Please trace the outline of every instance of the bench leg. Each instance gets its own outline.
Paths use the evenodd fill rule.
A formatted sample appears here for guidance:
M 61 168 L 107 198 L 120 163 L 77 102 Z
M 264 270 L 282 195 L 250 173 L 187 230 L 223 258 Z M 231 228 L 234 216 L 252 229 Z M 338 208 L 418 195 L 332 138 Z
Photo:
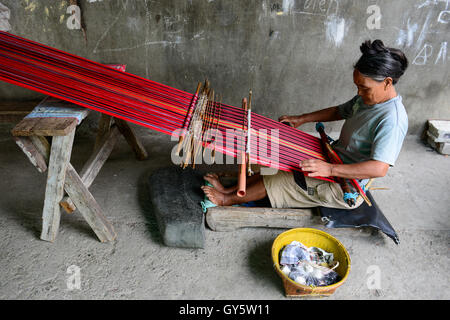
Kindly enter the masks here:
M 117 127 L 113 126 L 107 135 L 103 139 L 95 151 L 88 160 L 79 174 L 86 188 L 89 188 L 98 174 L 100 170 L 108 158 L 111 153 L 118 138 L 119 133 Z M 67 213 L 71 213 L 77 209 L 70 197 L 65 196 L 60 204 L 64 209 Z
M 140 141 L 136 136 L 133 129 L 130 127 L 126 121 L 118 118 L 114 118 L 114 120 L 119 130 L 125 138 L 128 143 L 132 148 L 135 153 L 137 159 L 140 160 L 144 160 L 148 158 L 148 155 L 144 147 Z
M 54 136 L 52 139 L 48 169 L 47 183 L 45 193 L 45 197 L 43 213 L 43 225 L 40 239 L 53 242 L 57 235 L 59 229 L 61 209 L 59 204 L 63 197 L 64 193 L 64 185 L 67 167 L 69 163 L 74 138 L 75 130 L 73 130 L 67 136 Z
M 101 242 L 112 241 L 116 238 L 116 234 L 112 226 L 103 214 L 101 208 L 84 184 L 80 177 L 70 163 L 69 163 L 66 174 L 65 189 L 69 196 L 84 218 L 93 230 Z
M 44 173 L 47 169 L 47 161 L 41 153 L 37 150 L 32 141 L 30 137 L 13 137 L 13 139 L 19 147 L 24 153 L 27 156 L 30 161 L 37 169 L 40 173 Z
M 100 146 L 105 136 L 109 133 L 111 125 L 112 117 L 112 116 L 105 114 L 102 113 L 99 121 L 98 128 L 98 132 L 96 138 L 94 149 L 95 152 Z

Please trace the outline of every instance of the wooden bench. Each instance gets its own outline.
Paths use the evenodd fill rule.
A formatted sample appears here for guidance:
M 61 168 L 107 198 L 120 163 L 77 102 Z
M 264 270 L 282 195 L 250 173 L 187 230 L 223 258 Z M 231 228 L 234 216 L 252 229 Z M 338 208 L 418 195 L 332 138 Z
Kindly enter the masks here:
M 70 159 L 76 128 L 89 114 L 90 110 L 75 105 L 58 99 L 47 97 L 29 114 L 13 128 L 12 134 L 16 143 L 26 155 L 39 172 L 43 173 L 48 171 L 43 212 L 43 221 L 41 239 L 53 242 L 56 238 L 60 224 L 61 206 L 68 214 L 78 208 L 83 217 L 93 230 L 101 242 L 111 241 L 115 239 L 116 234 L 112 225 L 106 218 L 102 209 L 88 189 L 111 153 L 120 133 L 123 135 L 134 151 L 138 160 L 143 160 L 148 157 L 147 153 L 132 129 L 126 121 L 102 114 L 99 124 L 99 128 L 93 153 L 78 174 L 70 163 Z M 51 136 L 51 144 L 47 138 Z
M 256 227 L 279 228 L 288 229 L 302 227 L 316 227 L 322 225 L 320 215 L 314 215 L 313 209 L 283 209 L 277 208 L 255 207 L 220 206 L 208 208 L 206 215 L 206 224 L 214 231 L 232 231 L 246 227 Z

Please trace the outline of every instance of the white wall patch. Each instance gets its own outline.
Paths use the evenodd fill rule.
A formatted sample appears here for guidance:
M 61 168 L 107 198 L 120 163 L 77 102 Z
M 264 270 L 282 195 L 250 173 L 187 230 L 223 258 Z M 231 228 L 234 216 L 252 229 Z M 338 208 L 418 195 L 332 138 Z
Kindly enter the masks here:
M 341 45 L 345 35 L 346 30 L 346 26 L 345 19 L 343 18 L 338 17 L 334 15 L 328 16 L 325 22 L 326 28 L 326 39 L 337 47 Z
M 284 15 L 285 14 L 289 14 L 292 9 L 293 9 L 294 5 L 294 1 L 292 0 L 283 0 L 282 5 Z
M 8 8 L 0 2 L 0 31 L 10 31 L 11 29 L 11 25 L 9 24 L 10 14 L 10 9 Z

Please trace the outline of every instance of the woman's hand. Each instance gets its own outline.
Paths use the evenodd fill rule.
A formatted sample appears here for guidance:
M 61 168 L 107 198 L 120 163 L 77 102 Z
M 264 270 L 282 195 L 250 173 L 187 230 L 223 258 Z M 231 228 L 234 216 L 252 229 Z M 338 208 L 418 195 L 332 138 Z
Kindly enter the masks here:
M 324 161 L 316 159 L 307 159 L 309 160 L 305 160 L 300 163 L 300 167 L 303 171 L 307 172 L 309 177 L 321 176 L 322 177 L 329 177 L 333 175 L 333 165 Z
M 371 160 L 350 164 L 332 164 L 316 159 L 309 159 L 301 162 L 300 167 L 303 171 L 307 172 L 310 177 L 320 176 L 325 177 L 333 176 L 348 179 L 365 179 L 381 177 L 385 176 L 389 168 L 389 164 L 376 160 Z
M 339 107 L 331 107 L 314 112 L 310 113 L 306 113 L 296 116 L 290 116 L 284 115 L 279 117 L 278 121 L 285 123 L 290 123 L 293 127 L 297 127 L 301 125 L 306 123 L 317 122 L 323 122 L 334 121 L 343 119 L 339 112 Z
M 279 117 L 278 121 L 284 123 L 290 124 L 292 126 L 296 128 L 305 122 L 301 121 L 301 116 L 290 116 L 284 115 L 280 117 Z

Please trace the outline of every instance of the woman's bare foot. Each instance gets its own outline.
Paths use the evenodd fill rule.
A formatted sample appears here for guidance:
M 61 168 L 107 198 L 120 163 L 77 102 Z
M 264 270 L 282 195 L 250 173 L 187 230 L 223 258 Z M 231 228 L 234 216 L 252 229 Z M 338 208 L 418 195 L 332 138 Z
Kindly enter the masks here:
M 203 186 L 201 187 L 205 194 L 211 202 L 219 206 L 221 206 L 225 205 L 225 197 L 227 196 L 216 189 L 212 187 L 208 186 Z
M 221 183 L 217 174 L 213 173 L 209 173 L 204 176 L 204 179 L 210 183 L 216 190 L 224 194 L 227 194 L 231 192 L 225 188 Z

